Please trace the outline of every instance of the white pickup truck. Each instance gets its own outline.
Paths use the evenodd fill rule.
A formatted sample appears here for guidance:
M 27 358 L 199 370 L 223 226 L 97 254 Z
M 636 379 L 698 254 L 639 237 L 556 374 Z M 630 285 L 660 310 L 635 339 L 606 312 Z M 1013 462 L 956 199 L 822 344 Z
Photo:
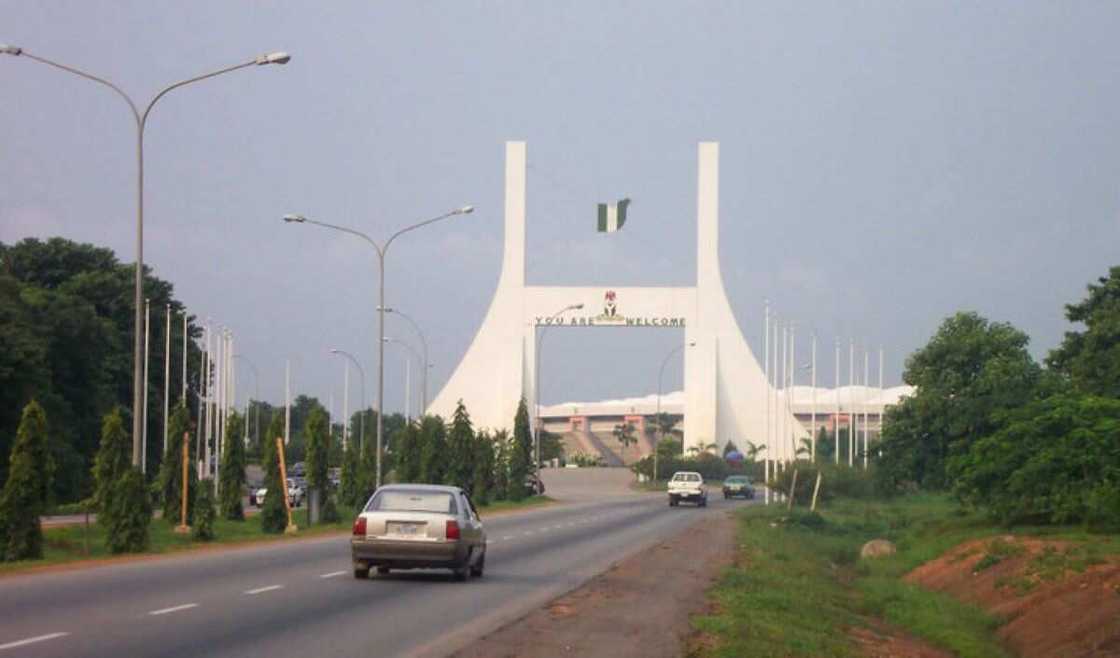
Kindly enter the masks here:
M 668 483 L 669 506 L 677 506 L 681 501 L 692 502 L 703 508 L 707 505 L 707 489 L 700 474 L 696 472 L 681 471 L 674 474 Z

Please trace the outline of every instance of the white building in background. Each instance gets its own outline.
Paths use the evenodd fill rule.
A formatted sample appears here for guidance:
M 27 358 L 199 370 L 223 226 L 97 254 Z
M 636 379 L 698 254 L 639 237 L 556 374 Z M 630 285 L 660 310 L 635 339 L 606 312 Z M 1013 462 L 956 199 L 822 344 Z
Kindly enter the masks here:
M 723 442 L 727 437 L 745 437 L 756 443 L 775 443 L 766 453 L 777 459 L 790 459 L 790 440 L 779 440 L 768 430 L 767 401 L 771 388 L 737 324 L 723 286 L 719 257 L 719 144 L 712 142 L 699 143 L 697 187 L 697 273 L 695 286 L 665 287 L 597 287 L 529 286 L 525 281 L 526 145 L 522 142 L 506 143 L 503 265 L 497 289 L 480 329 L 456 369 L 426 411 L 450 418 L 458 401 L 463 400 L 478 428 L 511 429 L 519 399 L 526 398 L 531 415 L 536 403 L 537 333 L 543 327 L 572 331 L 623 329 L 635 326 L 683 329 L 684 390 L 674 400 L 683 413 L 685 448 Z M 772 416 L 781 416 L 792 440 L 806 436 L 788 411 L 777 409 Z M 588 199 L 589 209 L 598 200 Z

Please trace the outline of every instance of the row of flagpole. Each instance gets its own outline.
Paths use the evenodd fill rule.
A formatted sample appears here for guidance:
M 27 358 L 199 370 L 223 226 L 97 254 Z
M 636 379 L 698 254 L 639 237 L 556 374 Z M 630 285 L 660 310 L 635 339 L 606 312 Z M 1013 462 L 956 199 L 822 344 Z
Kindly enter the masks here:
M 796 324 L 792 321 L 783 321 L 777 313 L 772 311 L 769 301 L 765 299 L 763 372 L 766 384 L 764 474 L 766 481 L 778 476 L 790 463 L 798 458 L 797 437 L 805 430 L 796 419 L 792 400 L 798 369 L 808 369 L 810 373 L 811 398 L 809 460 L 815 463 L 817 458 L 817 332 L 811 332 L 810 362 L 799 368 L 796 359 Z M 847 391 L 848 431 L 848 466 L 854 466 L 857 449 L 862 455 L 863 469 L 868 467 L 870 431 L 870 377 L 870 352 L 863 349 L 863 378 L 858 377 L 856 358 L 856 341 L 849 340 L 848 386 Z M 841 373 L 841 339 L 835 337 L 834 393 L 835 401 L 832 420 L 835 463 L 840 464 L 840 423 L 844 406 L 840 396 Z M 884 349 L 878 348 L 878 400 L 875 406 L 879 429 L 882 430 Z M 855 400 L 857 383 L 862 384 L 861 401 Z M 765 492 L 766 502 L 770 502 L 771 493 L 768 487 Z M 862 449 L 859 444 L 862 430 Z

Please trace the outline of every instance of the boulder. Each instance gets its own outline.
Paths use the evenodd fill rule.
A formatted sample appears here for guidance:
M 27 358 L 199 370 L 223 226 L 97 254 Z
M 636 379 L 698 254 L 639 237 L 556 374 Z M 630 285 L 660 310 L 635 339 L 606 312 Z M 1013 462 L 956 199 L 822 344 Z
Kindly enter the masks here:
M 860 554 L 861 558 L 873 558 L 890 555 L 896 553 L 896 546 L 891 542 L 884 539 L 874 539 L 864 544 L 861 549 Z

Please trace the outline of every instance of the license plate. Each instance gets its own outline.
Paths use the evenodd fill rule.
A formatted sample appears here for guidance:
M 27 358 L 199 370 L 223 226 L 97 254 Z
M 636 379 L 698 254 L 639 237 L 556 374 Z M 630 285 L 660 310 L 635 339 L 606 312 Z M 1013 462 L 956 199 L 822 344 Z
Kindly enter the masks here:
M 422 531 L 424 524 L 419 523 L 397 522 L 387 522 L 387 534 L 399 536 L 412 537 L 420 535 Z

